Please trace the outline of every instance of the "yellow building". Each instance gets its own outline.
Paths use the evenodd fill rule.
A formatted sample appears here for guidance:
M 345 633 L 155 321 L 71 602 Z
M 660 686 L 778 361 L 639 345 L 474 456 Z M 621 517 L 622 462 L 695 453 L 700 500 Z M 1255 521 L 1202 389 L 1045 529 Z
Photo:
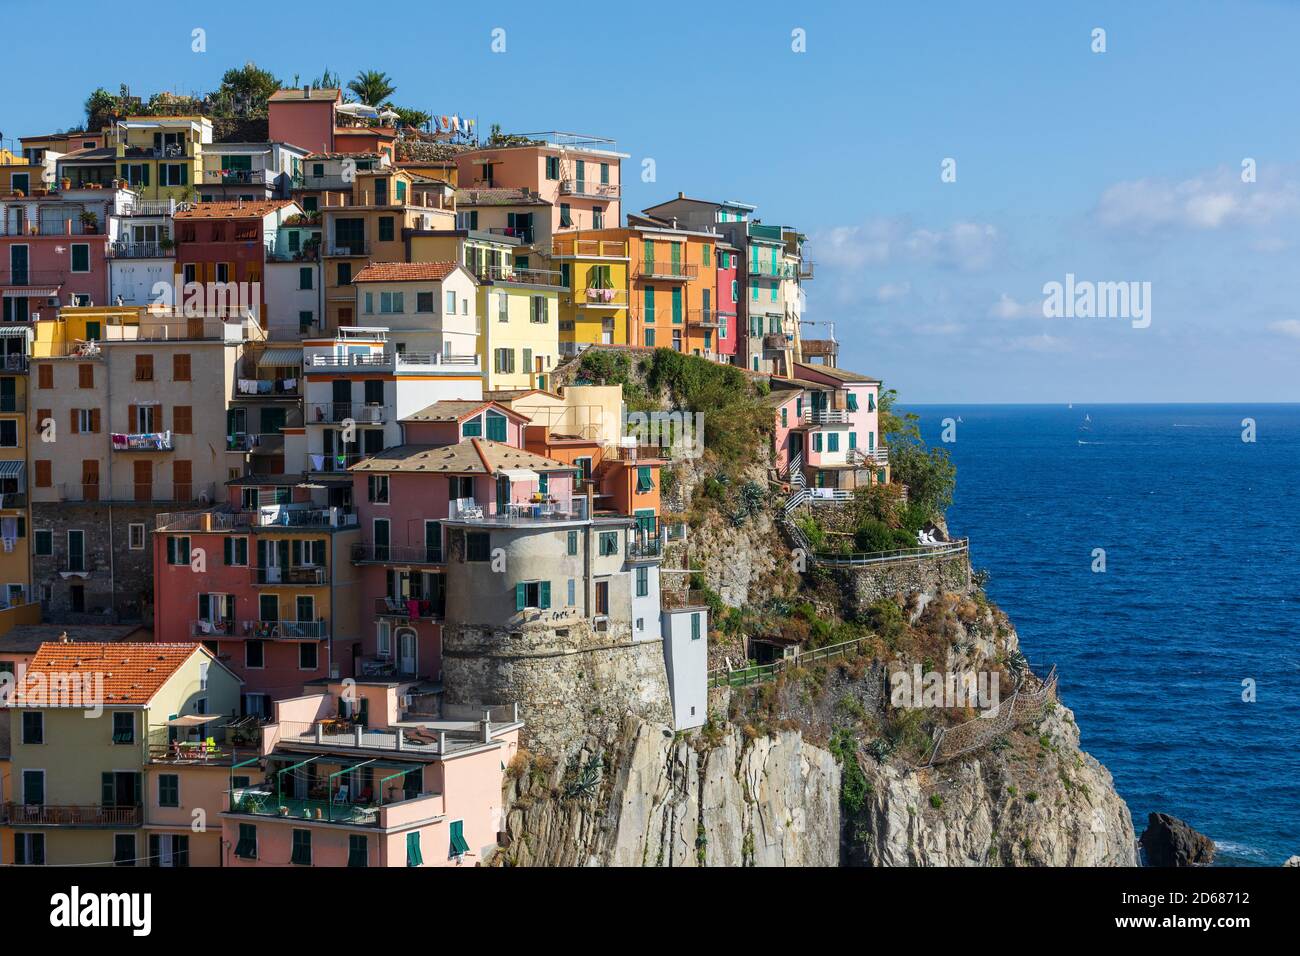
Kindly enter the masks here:
M 46 168 L 43 164 L 31 161 L 27 157 L 16 155 L 6 149 L 0 149 L 0 195 L 10 195 L 20 192 L 27 197 L 33 196 L 33 189 L 47 188 L 50 184 L 44 178 Z
M 560 290 L 552 285 L 522 281 L 529 276 L 517 275 L 509 279 L 484 281 L 478 288 L 478 309 L 481 320 L 481 333 L 478 338 L 478 350 L 485 391 L 548 388 L 551 373 L 559 361 L 558 319 Z
M 202 146 L 213 142 L 212 123 L 205 116 L 179 117 L 126 117 L 107 130 L 107 146 L 114 150 L 117 178 L 122 179 L 144 200 L 190 200 L 196 195 L 195 188 L 202 180 Z
M 2 716 L 9 721 L 10 752 L 4 772 L 11 782 L 0 834 L 0 863 L 27 865 L 148 865 L 152 855 L 165 865 L 195 865 L 219 858 L 219 825 L 198 833 L 178 821 L 151 829 L 146 808 L 157 804 L 174 809 L 199 805 L 165 764 L 153 765 L 151 756 L 182 752 L 185 733 L 200 736 L 218 714 L 233 718 L 239 711 L 239 679 L 199 644 L 49 642 L 41 646 L 14 687 L 13 706 Z M 220 804 L 207 810 L 214 819 Z M 62 677 L 62 690 L 51 690 Z
M 629 264 L 628 245 L 626 241 L 606 239 L 585 239 L 575 236 L 554 239 L 552 246 L 551 268 L 560 271 L 562 291 L 559 302 L 559 337 L 561 354 L 571 355 L 590 344 L 628 344 Z
M 28 436 L 27 423 L 27 367 L 32 333 L 29 325 L 17 325 L 0 329 L 0 478 L 0 607 L 20 605 L 31 599 L 30 517 L 26 469 Z

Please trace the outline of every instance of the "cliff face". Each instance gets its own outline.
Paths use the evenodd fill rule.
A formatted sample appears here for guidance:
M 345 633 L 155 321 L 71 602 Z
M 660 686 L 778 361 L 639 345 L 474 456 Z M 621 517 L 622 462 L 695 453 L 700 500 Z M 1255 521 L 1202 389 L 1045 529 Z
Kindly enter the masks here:
M 515 775 L 508 787 L 507 845 L 496 858 L 506 865 L 689 866 L 831 866 L 839 864 L 840 810 L 840 769 L 829 752 L 806 743 L 798 732 L 784 732 L 745 743 L 735 727 L 707 739 L 702 735 L 688 738 L 629 715 L 617 731 L 589 740 L 569 766 L 534 766 Z M 586 771 L 599 758 L 600 772 Z

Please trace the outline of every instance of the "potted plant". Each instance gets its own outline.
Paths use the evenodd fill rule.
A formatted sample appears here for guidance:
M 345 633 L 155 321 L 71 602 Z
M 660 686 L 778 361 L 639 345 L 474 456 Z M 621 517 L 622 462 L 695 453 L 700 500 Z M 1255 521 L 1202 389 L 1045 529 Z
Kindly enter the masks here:
M 66 191 L 71 188 L 71 178 L 64 176 L 60 181 L 60 186 L 62 190 Z
M 98 216 L 94 212 L 88 211 L 83 211 L 80 216 L 80 220 L 86 232 L 92 234 L 97 231 L 98 223 Z

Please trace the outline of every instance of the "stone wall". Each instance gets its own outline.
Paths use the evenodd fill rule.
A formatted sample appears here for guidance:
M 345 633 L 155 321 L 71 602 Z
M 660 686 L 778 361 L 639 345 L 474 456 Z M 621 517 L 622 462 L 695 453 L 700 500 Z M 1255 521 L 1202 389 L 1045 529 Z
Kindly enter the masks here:
M 926 593 L 934 594 L 953 591 L 964 591 L 972 585 L 968 553 L 958 553 L 944 556 L 914 558 L 891 564 L 829 569 L 841 586 L 843 609 L 846 614 L 861 614 L 875 601 L 899 595 L 908 596 Z
M 30 534 L 33 546 L 33 597 L 50 596 L 42 603 L 46 620 L 52 623 L 82 623 L 151 622 L 153 601 L 152 532 L 157 514 L 170 509 L 143 505 L 73 503 L 33 503 Z M 84 531 L 87 573 L 83 576 L 67 576 L 67 533 L 70 529 Z M 35 556 L 35 531 L 52 530 L 53 555 Z M 129 545 L 129 526 L 134 523 L 145 525 L 144 548 L 133 551 Z M 72 587 L 78 585 L 84 588 L 84 613 L 72 611 Z
M 510 631 L 449 622 L 443 628 L 443 678 L 445 700 L 451 704 L 519 704 L 520 716 L 524 722 L 523 743 L 527 748 L 559 756 L 569 754 L 586 735 L 620 723 L 628 713 L 655 722 L 671 723 L 670 699 L 662 640 L 633 642 L 628 627 L 612 624 L 608 631 L 595 631 L 590 620 L 578 618 L 570 622 L 530 622 Z

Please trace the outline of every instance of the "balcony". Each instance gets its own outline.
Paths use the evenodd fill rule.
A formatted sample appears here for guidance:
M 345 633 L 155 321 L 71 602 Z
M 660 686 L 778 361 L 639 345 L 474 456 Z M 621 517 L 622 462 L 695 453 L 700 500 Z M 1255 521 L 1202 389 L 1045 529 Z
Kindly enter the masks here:
M 862 449 L 858 448 L 850 449 L 847 454 L 848 463 L 867 467 L 874 467 L 887 466 L 889 462 L 889 455 L 887 446 L 881 446 L 874 449 Z
M 156 726 L 150 729 L 148 740 L 148 762 L 157 764 L 178 765 L 209 765 L 228 766 L 237 761 L 239 750 L 245 751 L 244 757 L 260 751 L 262 739 L 262 721 L 253 715 L 235 718 L 223 718 L 230 722 L 217 727 L 214 722 L 187 728 Z M 190 730 L 195 736 L 191 739 L 170 739 L 175 732 L 184 733 Z
M 360 454 L 309 454 L 305 458 L 305 471 L 312 474 L 337 474 L 346 476 L 348 469 L 353 465 L 371 456 Z
M 551 499 L 539 502 L 509 502 L 504 511 L 492 513 L 473 499 L 455 499 L 449 503 L 449 520 L 468 524 L 498 527 L 525 527 L 554 522 L 579 522 L 588 520 L 587 500 L 584 496 L 565 500 Z
M 275 245 L 269 244 L 265 247 L 265 257 L 268 262 L 292 262 L 311 263 L 318 262 L 320 258 L 320 243 L 309 243 L 304 245 L 298 250 L 278 249 Z
M 405 566 L 438 566 L 446 563 L 441 549 L 432 547 L 385 545 L 378 545 L 371 543 L 359 543 L 352 546 L 351 559 L 354 564 L 375 564 Z
M 357 514 L 338 507 L 316 508 L 293 505 L 269 505 L 255 511 L 239 512 L 231 517 L 245 518 L 248 526 L 255 528 L 297 528 L 318 529 L 355 527 L 359 523 Z
M 607 445 L 603 457 L 626 462 L 636 462 L 646 460 L 663 461 L 670 460 L 672 456 L 671 447 L 655 445 L 619 445 Z M 632 436 L 628 436 L 629 442 L 636 439 Z
M 140 805 L 128 806 L 32 804 L 9 802 L 4 805 L 7 823 L 11 826 L 48 826 L 96 828 L 141 826 L 142 821 L 142 809 Z
M 251 567 L 250 572 L 254 583 L 258 585 L 315 586 L 324 586 L 329 582 L 325 567 L 306 566 L 279 567 Z
M 663 537 L 656 531 L 652 532 L 635 529 L 628 534 L 626 552 L 627 558 L 657 558 L 662 557 L 664 546 Z
M 114 433 L 110 435 L 111 446 L 114 451 L 133 452 L 169 452 L 175 450 L 171 431 L 156 433 Z
M 205 504 L 214 500 L 214 484 L 204 484 L 128 483 L 107 488 L 97 483 L 60 484 L 57 489 L 60 502 L 160 504 Z
M 322 190 L 352 191 L 353 180 L 346 180 L 341 172 L 337 174 L 319 175 L 305 175 L 294 178 L 291 188 L 311 191 Z
M 516 239 L 523 245 L 531 245 L 534 241 L 534 232 L 532 228 L 514 227 L 491 227 L 487 230 L 489 234 L 498 235 Z
M 393 416 L 392 406 L 386 405 L 345 402 L 310 403 L 307 409 L 308 420 L 317 423 L 341 423 L 349 420 L 361 424 L 377 424 L 389 421 Z
M 239 185 L 265 185 L 267 178 L 266 169 L 203 169 L 202 180 L 204 184 Z
M 370 243 L 362 240 L 350 241 L 341 241 L 337 240 L 325 245 L 323 249 L 323 255 L 328 258 L 339 258 L 368 257 L 370 253 Z
M 14 492 L 0 492 L 0 509 L 17 509 L 26 507 L 28 502 L 27 492 L 23 491 L 18 491 Z
M 660 595 L 661 599 L 661 608 L 665 610 L 680 610 L 699 607 L 707 608 L 709 604 L 707 591 L 699 590 L 692 590 L 674 591 L 662 590 Z
M 811 260 L 800 260 L 798 275 L 801 280 L 812 280 L 814 277 L 814 262 Z
M 621 194 L 621 187 L 617 184 L 602 183 L 576 179 L 565 179 L 560 181 L 560 193 L 564 195 L 585 198 L 608 199 L 618 199 Z
M 640 267 L 639 274 L 642 278 L 648 278 L 678 281 L 685 281 L 695 278 L 698 272 L 698 267 L 693 264 L 686 264 L 678 262 L 668 262 L 656 261 L 654 262 L 642 262 Z
M 851 413 L 845 409 L 805 409 L 801 418 L 802 423 L 809 425 L 846 425 L 851 423 Z
M 720 328 L 724 323 L 723 315 L 719 311 L 699 309 L 689 309 L 687 315 L 688 324 L 696 327 L 713 329 Z
M 7 354 L 0 358 L 0 371 L 24 373 L 28 371 L 29 361 L 28 356 L 24 354 Z M 11 404 L 21 399 L 0 400 L 1 407 L 4 401 Z M 25 410 L 25 406 L 13 410 Z M 7 409 L 0 407 L 0 412 Z
M 610 289 L 588 288 L 583 295 L 574 295 L 572 301 L 578 308 L 599 309 L 613 309 L 626 308 L 628 304 L 628 295 L 625 289 Z
M 244 620 L 240 622 L 240 633 L 238 637 L 256 640 L 320 640 L 328 636 L 329 626 L 325 618 L 313 621 L 276 621 Z
M 445 607 L 442 603 L 427 599 L 381 597 L 374 600 L 374 612 L 377 617 L 392 618 L 409 621 L 435 621 L 443 619 Z
M 751 261 L 749 265 L 748 274 L 751 277 L 773 279 L 794 279 L 798 274 L 798 270 L 793 263 L 782 263 L 760 262 L 756 264 Z
M 236 380 L 234 393 L 231 399 L 239 401 L 259 401 L 279 399 L 298 399 L 302 393 L 302 376 L 294 376 L 285 378 L 262 379 L 254 378 L 240 378 Z
M 784 333 L 764 333 L 762 343 L 764 350 L 775 350 L 782 351 L 793 346 L 793 337 Z
M 289 822 L 295 820 L 307 820 L 355 825 L 378 826 L 380 805 L 372 800 L 363 802 L 333 801 L 327 799 L 295 798 L 275 794 L 268 788 L 244 788 L 231 791 L 230 813 L 280 818 Z
M 62 219 L 54 222 L 48 221 L 43 222 L 24 219 L 18 222 L 0 222 L 0 237 L 24 237 L 102 235 L 97 226 L 92 228 L 78 219 Z
M 174 257 L 175 244 L 171 242 L 165 244 L 160 242 L 123 242 L 119 241 L 108 246 L 107 254 L 110 258 L 121 259 L 167 258 Z
M 221 619 L 217 620 L 201 619 L 194 619 L 189 622 L 189 630 L 190 636 L 200 640 L 206 639 L 233 638 L 237 636 L 237 628 L 234 619 Z
M 365 353 L 341 354 L 312 354 L 304 356 L 304 367 L 310 371 L 328 374 L 333 372 L 401 370 L 406 369 L 426 370 L 435 368 L 448 367 L 450 371 L 467 371 L 470 367 L 477 368 L 479 360 L 477 355 L 451 355 L 434 352 L 422 352 L 373 351 Z
M 511 266 L 483 265 L 476 276 L 482 281 L 536 285 L 564 288 L 562 272 L 518 268 Z
M 186 202 L 179 202 L 173 199 L 163 200 L 145 200 L 137 197 L 127 205 L 123 211 L 123 215 L 145 217 L 172 217 L 178 212 L 189 210 L 193 204 Z
M 235 433 L 226 436 L 226 451 L 235 453 L 274 454 L 283 450 L 283 433 L 279 432 L 271 433 Z

